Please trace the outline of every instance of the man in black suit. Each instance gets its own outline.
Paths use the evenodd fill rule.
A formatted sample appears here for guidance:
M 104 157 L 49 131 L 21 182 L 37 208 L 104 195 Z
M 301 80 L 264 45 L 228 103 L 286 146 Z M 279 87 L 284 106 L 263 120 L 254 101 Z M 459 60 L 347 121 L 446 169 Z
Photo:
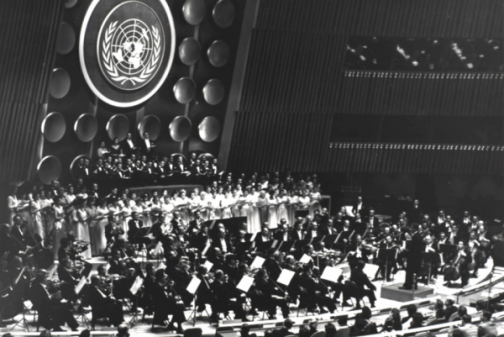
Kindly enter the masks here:
M 411 241 L 406 244 L 410 245 L 407 250 L 406 256 L 407 260 L 406 276 L 404 285 L 399 289 L 411 290 L 414 284 L 413 275 L 415 274 L 419 277 L 421 270 L 421 266 L 422 254 L 418 253 L 424 251 L 424 247 L 423 238 L 421 234 L 421 226 L 415 222 L 412 226 L 413 233 Z
M 302 228 L 302 226 L 300 222 L 296 222 L 294 225 L 294 228 L 291 233 L 291 239 L 294 240 L 299 241 L 304 239 L 305 237 L 305 233 Z
M 337 233 L 336 229 L 334 228 L 334 224 L 332 219 L 329 219 L 326 224 L 327 225 L 319 227 L 319 235 L 322 236 L 336 235 Z
M 98 275 L 93 275 L 91 278 L 91 285 L 89 288 L 89 303 L 92 308 L 93 316 L 104 317 L 108 318 L 109 322 L 116 327 L 124 321 L 123 317 L 123 313 L 122 304 L 118 302 L 111 294 L 107 294 L 103 292 L 100 288 L 100 279 Z
M 359 291 L 359 297 L 361 298 L 367 296 L 371 304 L 371 307 L 375 307 L 375 303 L 376 299 L 374 292 L 377 288 L 371 282 L 368 277 L 363 271 L 365 265 L 364 261 L 360 260 L 356 262 L 356 266 L 351 271 L 350 281 L 354 282 L 356 284 Z M 357 301 L 357 308 L 359 308 L 359 301 Z
M 65 331 L 60 327 L 66 323 L 73 331 L 77 331 L 78 324 L 72 314 L 68 309 L 68 305 L 61 303 L 58 293 L 50 294 L 47 285 L 47 278 L 48 274 L 46 270 L 40 269 L 37 274 L 37 276 L 30 289 L 29 299 L 33 304 L 33 309 L 38 311 L 40 325 L 48 329 L 52 329 L 55 331 Z
M 233 248 L 232 247 L 229 240 L 226 236 L 226 234 L 225 230 L 221 229 L 220 229 L 218 233 L 218 237 L 214 240 L 213 240 L 212 244 L 214 248 L 219 248 L 222 253 L 224 254 L 229 253 L 231 253 Z
M 150 138 L 148 133 L 146 132 L 145 131 L 143 139 L 140 144 L 140 146 L 142 154 L 150 158 L 156 146 L 152 140 Z
M 135 153 L 138 149 L 138 145 L 137 147 L 133 141 L 131 133 L 128 133 L 125 140 L 124 141 L 125 143 L 123 147 L 124 148 L 127 155 L 130 156 Z
M 315 238 L 319 236 L 318 229 L 318 224 L 315 222 L 311 222 L 311 224 L 309 228 L 307 229 L 307 233 L 305 237 L 307 239 L 311 239 Z
M 287 223 L 284 218 L 282 221 L 284 221 L 283 223 L 281 222 L 276 232 L 273 236 L 274 240 L 276 240 L 279 242 L 285 242 L 290 240 L 290 235 L 289 230 L 287 224 Z
M 141 228 L 143 228 L 143 221 L 139 219 L 137 211 L 133 211 L 132 214 L 132 218 L 128 223 L 128 241 L 132 243 L 138 243 L 141 237 L 139 233 Z
M 171 221 L 172 227 L 174 231 L 178 231 L 181 227 L 185 229 L 186 228 L 186 224 L 184 220 L 181 218 L 180 213 L 181 212 L 176 211 L 174 212 L 173 213 L 173 218 Z
M 225 281 L 225 273 L 221 270 L 216 270 L 215 275 L 215 281 L 211 284 L 211 288 L 216 299 L 212 306 L 212 320 L 218 319 L 218 313 L 225 312 L 229 310 L 233 310 L 235 314 L 235 319 L 242 319 L 242 321 L 247 321 L 245 313 L 242 306 L 241 302 L 236 299 L 232 297 L 232 292 L 229 291 L 229 287 Z
M 352 210 L 352 212 L 355 216 L 358 212 L 362 217 L 364 214 L 365 209 L 364 206 L 362 196 L 358 196 L 356 201 L 353 205 Z
M 420 200 L 415 199 L 412 204 L 410 209 L 407 212 L 408 218 L 413 222 L 420 222 L 422 218 L 423 214 L 419 201 Z
M 263 242 L 267 242 L 271 241 L 271 233 L 270 233 L 268 228 L 267 227 L 263 227 L 261 231 L 261 233 L 256 236 L 256 242 L 260 243 Z

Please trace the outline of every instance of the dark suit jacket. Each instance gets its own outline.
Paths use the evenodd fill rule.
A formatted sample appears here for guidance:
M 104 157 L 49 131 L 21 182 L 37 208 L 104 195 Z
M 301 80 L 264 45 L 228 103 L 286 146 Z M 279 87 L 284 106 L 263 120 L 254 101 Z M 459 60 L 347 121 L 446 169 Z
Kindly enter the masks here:
M 291 233 L 291 239 L 294 240 L 299 241 L 304 239 L 305 238 L 305 234 L 304 231 L 301 231 L 301 235 L 300 237 L 300 233 L 297 232 L 299 231 L 292 230 Z
M 287 231 L 287 240 L 284 240 L 284 232 L 276 232 L 273 236 L 274 240 L 278 240 L 279 242 L 288 241 L 291 239 L 291 235 L 290 231 Z
M 351 271 L 351 275 L 350 280 L 354 282 L 362 293 L 363 289 L 364 291 L 364 286 L 367 286 L 369 289 L 376 290 L 376 288 L 371 282 L 366 274 L 361 270 L 357 268 L 355 268 Z
M 212 242 L 212 246 L 220 249 L 222 253 L 224 253 L 221 242 L 220 238 L 214 238 Z M 228 238 L 224 238 L 226 245 L 227 249 L 226 252 L 228 253 L 232 252 L 233 248 Z
M 135 220 L 130 220 L 128 223 L 128 227 L 130 231 L 133 230 L 138 229 L 143 227 L 143 221 L 141 220 L 137 220 L 137 224 L 136 225 Z
M 51 299 L 48 293 L 44 288 L 39 282 L 35 281 L 32 285 L 30 289 L 29 296 L 30 301 L 33 303 L 34 307 L 35 310 L 39 310 L 41 309 L 50 307 L 51 303 Z

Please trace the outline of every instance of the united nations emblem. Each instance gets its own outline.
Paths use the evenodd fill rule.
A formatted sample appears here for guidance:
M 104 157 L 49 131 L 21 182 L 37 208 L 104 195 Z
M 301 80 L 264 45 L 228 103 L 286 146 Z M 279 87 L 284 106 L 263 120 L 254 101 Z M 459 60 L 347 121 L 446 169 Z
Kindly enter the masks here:
M 117 106 L 132 106 L 138 104 L 152 96 L 166 78 L 173 60 L 175 45 L 175 36 L 173 22 L 170 11 L 164 0 L 123 1 L 119 0 L 94 0 L 89 9 L 85 21 L 85 31 L 81 32 L 80 51 L 81 63 L 85 77 L 92 90 L 97 93 L 98 97 L 107 103 Z M 95 49 L 92 48 L 92 42 L 93 31 L 99 30 L 95 36 Z M 165 29 L 169 30 L 167 35 Z

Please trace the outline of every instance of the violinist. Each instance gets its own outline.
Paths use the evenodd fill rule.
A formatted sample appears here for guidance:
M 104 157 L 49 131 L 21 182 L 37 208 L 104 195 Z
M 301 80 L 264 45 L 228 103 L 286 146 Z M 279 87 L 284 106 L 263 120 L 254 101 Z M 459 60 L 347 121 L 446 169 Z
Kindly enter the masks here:
M 363 261 L 358 261 L 355 267 L 351 271 L 350 281 L 352 281 L 356 284 L 359 291 L 359 298 L 367 296 L 371 304 L 371 307 L 374 308 L 376 299 L 374 292 L 377 288 L 371 282 L 368 277 L 363 271 L 365 264 Z M 360 308 L 360 301 L 357 301 L 357 308 Z
M 261 294 L 258 298 L 258 302 L 263 304 L 263 306 L 267 308 L 269 317 L 269 319 L 276 319 L 275 315 L 278 306 L 281 310 L 284 318 L 288 318 L 290 312 L 288 304 L 288 294 L 278 287 L 270 277 L 265 269 L 259 269 L 256 274 L 255 280 L 255 284 L 256 288 Z
M 320 308 L 320 313 L 322 314 L 329 312 L 323 308 L 326 307 L 332 314 L 336 308 L 331 298 L 327 296 L 329 292 L 329 288 L 324 284 L 320 280 L 313 272 L 313 263 L 308 263 L 303 266 L 303 270 L 299 277 L 299 286 L 304 288 L 301 297 L 308 306 L 308 310 L 313 311 L 315 310 L 317 306 Z
M 336 235 L 337 233 L 336 228 L 335 230 L 333 220 L 329 219 L 328 221 L 327 219 L 326 225 L 319 228 L 319 235 L 322 236 Z
M 199 278 L 202 281 L 198 287 L 196 295 L 196 304 L 198 312 L 203 312 L 206 308 L 206 304 L 214 305 L 215 299 L 214 295 L 210 287 L 210 283 L 209 282 L 210 278 L 207 269 L 202 265 L 198 267 L 195 277 Z M 218 316 L 214 315 L 211 319 L 218 321 Z
M 202 229 L 201 226 L 204 221 L 199 210 L 196 210 L 194 213 L 194 219 L 191 221 L 189 223 L 188 231 L 187 231 L 191 237 L 193 237 Z
M 48 274 L 46 270 L 40 269 L 37 274 L 36 278 L 31 287 L 29 293 L 29 298 L 33 305 L 33 309 L 38 311 L 39 316 L 38 321 L 40 325 L 48 329 L 53 329 L 53 331 L 65 331 L 60 327 L 66 323 L 73 331 L 77 331 L 78 324 L 71 312 L 69 310 L 67 304 L 61 303 L 61 296 L 59 291 L 54 292 L 47 284 L 47 278 Z
M 93 314 L 101 317 L 105 317 L 109 319 L 109 323 L 117 327 L 119 325 L 124 321 L 123 314 L 122 304 L 115 299 L 112 294 L 108 293 L 104 289 L 100 287 L 101 283 L 100 276 L 94 274 L 91 278 L 91 284 L 89 288 L 89 302 L 92 308 Z
M 173 219 L 169 222 L 171 222 L 172 229 L 176 231 L 180 228 L 184 228 L 184 230 L 187 226 L 184 220 L 181 218 L 180 213 L 181 212 L 176 211 L 174 212 L 173 213 Z
M 279 226 L 276 232 L 273 236 L 274 240 L 276 240 L 279 242 L 286 242 L 290 240 L 290 235 L 287 222 L 285 219 L 281 219 Z
M 225 275 L 223 271 L 218 269 L 215 273 L 215 277 L 214 281 L 211 285 L 211 290 L 215 299 L 212 307 L 212 311 L 211 320 L 218 320 L 218 313 L 233 310 L 235 314 L 234 319 L 240 319 L 244 322 L 248 321 L 244 312 L 241 301 L 240 301 L 235 297 L 233 292 L 229 290 L 229 285 L 227 284 Z M 245 294 L 240 295 L 245 297 Z
M 276 251 L 273 247 L 268 250 L 268 256 L 265 262 L 264 263 L 264 267 L 273 280 L 277 280 L 280 275 L 282 271 L 281 264 L 282 266 L 283 260 L 283 256 L 281 252 L 280 251 Z
M 294 225 L 294 229 L 292 230 L 291 237 L 292 240 L 299 241 L 304 239 L 306 233 L 303 231 L 301 222 L 300 221 L 296 221 Z
M 307 231 L 307 233 L 305 237 L 307 239 L 312 239 L 318 237 L 318 224 L 314 221 L 313 221 Z
M 218 233 L 218 237 L 212 242 L 212 244 L 215 248 L 219 248 L 222 253 L 224 254 L 232 252 L 233 248 L 229 240 L 226 236 L 226 232 L 225 229 L 220 228 Z
M 57 269 L 58 277 L 61 282 L 60 286 L 62 298 L 72 302 L 76 300 L 78 296 L 75 292 L 75 287 L 79 282 L 82 276 L 81 273 L 74 268 L 70 259 L 65 257 L 62 261 L 61 259 Z M 89 267 L 89 272 L 91 269 Z
M 182 323 L 186 321 L 184 314 L 184 306 L 174 287 L 174 280 L 168 280 L 168 276 L 164 272 L 164 270 L 160 269 L 155 272 L 155 282 L 151 290 L 152 297 L 154 301 L 154 313 L 153 324 L 163 325 L 169 322 L 166 328 L 170 331 L 176 330 L 177 333 L 182 333 Z M 168 315 L 172 315 L 171 321 L 168 320 Z M 174 323 L 178 324 L 177 328 L 175 328 Z

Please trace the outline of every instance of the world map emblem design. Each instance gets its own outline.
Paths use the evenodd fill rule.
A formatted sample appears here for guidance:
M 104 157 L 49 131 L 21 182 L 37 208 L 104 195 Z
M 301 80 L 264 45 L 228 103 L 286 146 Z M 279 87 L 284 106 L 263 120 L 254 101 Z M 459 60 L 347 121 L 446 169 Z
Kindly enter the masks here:
M 101 28 L 97 54 L 101 71 L 107 80 L 116 87 L 123 90 L 136 90 L 147 84 L 156 74 L 159 69 L 164 53 L 164 35 L 163 28 L 155 12 L 145 4 L 134 1 L 136 8 L 143 7 L 142 18 L 135 17 L 136 12 L 130 12 L 131 18 L 122 19 L 127 15 L 128 8 L 124 8 L 133 2 L 127 2 L 113 9 Z

